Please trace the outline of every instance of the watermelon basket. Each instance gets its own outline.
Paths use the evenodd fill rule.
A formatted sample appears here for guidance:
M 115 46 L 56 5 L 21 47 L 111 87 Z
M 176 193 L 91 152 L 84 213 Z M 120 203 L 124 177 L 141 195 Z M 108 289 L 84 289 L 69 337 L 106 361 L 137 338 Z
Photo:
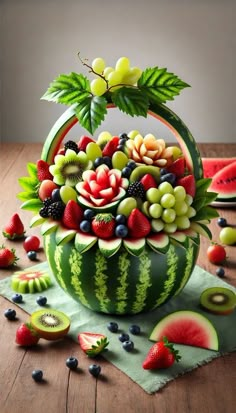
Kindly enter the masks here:
M 152 311 L 180 293 L 188 281 L 197 261 L 200 245 L 200 235 L 212 237 L 208 226 L 210 219 L 217 216 L 217 212 L 209 206 L 216 195 L 207 191 L 211 180 L 204 179 L 201 158 L 195 140 L 187 127 L 176 114 L 159 101 L 148 100 L 146 115 L 153 117 L 169 129 L 180 146 L 176 160 L 172 154 L 167 164 L 167 170 L 180 158 L 184 159 L 185 167 L 184 174 L 190 176 L 194 184 L 194 194 L 190 195 L 186 186 L 186 198 L 191 199 L 191 207 L 194 212 L 188 220 L 188 225 L 178 226 L 174 230 L 164 223 L 164 230 L 156 227 L 161 223 L 159 219 L 149 213 L 150 202 L 145 199 L 146 193 L 142 194 L 142 201 L 129 192 L 132 174 L 128 177 L 122 177 L 122 172 L 117 170 L 113 155 L 121 149 L 114 148 L 111 156 L 112 166 L 95 165 L 94 147 L 97 152 L 99 139 L 83 137 L 83 142 L 87 139 L 85 147 L 81 150 L 82 137 L 78 144 L 79 148 L 78 155 L 86 153 L 89 160 L 78 183 L 72 187 L 73 202 L 82 213 L 78 222 L 72 225 L 68 220 L 69 200 L 62 197 L 63 211 L 60 218 L 42 213 L 52 205 L 51 194 L 45 199 L 46 195 L 42 196 L 42 188 L 44 180 L 51 181 L 50 186 L 56 185 L 62 195 L 62 187 L 69 186 L 58 177 L 58 168 L 57 161 L 64 162 L 63 169 L 66 164 L 65 157 L 74 150 L 63 147 L 63 142 L 69 132 L 78 122 L 93 134 L 96 128 L 87 127 L 85 108 L 80 106 L 86 98 L 78 103 L 78 107 L 72 99 L 73 105 L 55 122 L 44 143 L 40 162 L 48 166 L 48 179 L 43 179 L 39 174 L 38 164 L 28 164 L 28 170 L 31 177 L 30 186 L 26 177 L 20 178 L 20 183 L 25 191 L 18 195 L 23 202 L 22 208 L 32 210 L 34 215 L 31 221 L 31 227 L 41 224 L 41 230 L 44 240 L 44 247 L 47 260 L 55 279 L 61 288 L 75 300 L 93 311 L 121 315 Z M 99 205 L 93 195 L 86 198 L 92 179 L 106 180 L 112 170 L 121 186 L 117 195 L 108 202 L 106 197 L 113 191 L 113 177 L 98 194 L 105 194 Z M 92 222 L 101 214 L 103 218 L 107 213 L 115 226 L 113 233 L 109 236 L 98 233 Z M 125 233 L 118 231 L 114 223 L 118 215 L 122 215 L 121 204 L 125 204 L 127 197 L 138 200 L 134 207 L 126 214 Z M 114 108 L 122 109 L 123 103 L 119 103 L 118 96 L 126 93 L 127 86 L 110 93 L 104 94 L 105 103 L 104 114 Z M 136 162 L 135 168 L 141 173 L 140 177 L 153 175 L 156 181 L 156 189 L 160 188 L 160 166 L 146 164 L 144 170 L 142 162 Z M 135 214 L 133 210 L 138 214 L 140 223 L 140 214 L 143 218 L 143 228 L 140 224 L 141 237 L 135 232 L 135 221 L 129 217 Z M 89 229 L 81 223 L 85 220 L 83 214 L 86 209 L 93 212 Z M 55 83 L 43 98 L 55 101 Z M 90 113 L 98 112 L 101 105 L 100 97 L 92 96 L 96 101 Z M 126 108 L 125 113 L 138 115 L 135 104 L 130 111 Z M 138 85 L 145 102 L 146 96 L 141 87 L 142 75 Z M 127 142 L 134 141 L 138 133 L 133 137 L 126 136 Z M 127 143 L 127 148 L 123 152 L 130 161 Z M 106 147 L 104 143 L 99 150 L 102 154 Z M 88 149 L 92 143 L 93 149 L 91 157 Z M 145 226 L 150 226 L 146 233 L 142 232 Z M 180 186 L 177 181 L 173 187 Z M 132 101 L 132 92 L 128 97 Z

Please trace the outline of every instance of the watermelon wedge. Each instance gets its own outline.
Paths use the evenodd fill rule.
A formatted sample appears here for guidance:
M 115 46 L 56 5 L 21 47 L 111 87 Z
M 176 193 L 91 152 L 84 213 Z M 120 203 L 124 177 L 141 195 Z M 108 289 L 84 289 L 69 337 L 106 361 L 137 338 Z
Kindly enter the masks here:
M 154 328 L 149 338 L 152 341 L 159 341 L 163 339 L 163 337 L 167 337 L 168 341 L 173 343 L 205 348 L 208 349 L 218 351 L 219 345 L 217 333 L 212 323 L 204 316 L 197 312 L 185 310 L 181 310 L 170 314 L 163 318 Z
M 236 158 L 204 158 L 203 156 L 202 160 L 203 172 L 205 178 L 212 178 L 217 172 L 221 170 L 226 166 L 227 166 L 236 161 Z
M 209 187 L 209 191 L 215 192 L 218 193 L 217 200 L 218 201 L 232 202 L 236 201 L 236 161 L 234 162 L 229 164 L 219 171 L 213 176 L 211 184 Z

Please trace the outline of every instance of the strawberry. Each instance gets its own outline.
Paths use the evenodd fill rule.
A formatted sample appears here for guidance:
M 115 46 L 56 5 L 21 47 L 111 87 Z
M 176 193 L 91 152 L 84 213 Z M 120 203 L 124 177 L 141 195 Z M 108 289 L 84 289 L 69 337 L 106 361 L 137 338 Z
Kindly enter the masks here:
M 18 259 L 16 255 L 15 254 L 15 250 L 13 249 L 10 250 L 3 245 L 1 246 L 0 247 L 0 268 L 6 268 L 10 266 L 15 264 Z
M 156 182 L 154 178 L 151 174 L 146 174 L 141 178 L 140 182 L 143 184 L 145 191 L 146 191 L 151 188 L 157 188 L 157 186 Z
M 83 218 L 83 210 L 77 202 L 73 200 L 69 200 L 65 207 L 62 219 L 62 221 L 65 227 L 72 229 L 79 229 L 79 225 Z
M 24 226 L 18 214 L 16 212 L 10 219 L 7 225 L 4 227 L 3 232 L 4 237 L 5 237 L 12 240 L 17 238 L 21 238 L 24 237 L 25 232 L 24 230 Z
M 108 239 L 106 238 L 110 238 L 114 235 L 115 225 L 115 220 L 111 213 L 99 213 L 93 218 L 91 226 L 94 233 L 96 235 L 101 238 Z
M 17 329 L 16 334 L 16 338 L 15 340 L 18 345 L 23 346 L 27 346 L 27 347 L 35 345 L 38 343 L 40 337 L 39 337 L 37 333 L 33 328 L 30 323 L 24 323 Z
M 86 146 L 87 148 L 88 143 L 93 142 L 95 142 L 95 140 L 87 136 L 83 135 L 84 136 L 81 136 L 77 144 L 78 148 L 82 151 L 86 151 Z
M 93 357 L 97 355 L 103 351 L 107 346 L 109 343 L 106 336 L 102 334 L 95 333 L 83 332 L 78 335 L 78 339 L 81 349 L 89 356 Z
M 168 173 L 173 173 L 178 178 L 183 176 L 185 172 L 185 161 L 184 157 L 181 157 L 177 159 L 167 168 Z
M 145 369 L 156 369 L 169 368 L 176 360 L 178 363 L 181 358 L 182 357 L 178 354 L 178 350 L 175 350 L 173 344 L 169 343 L 165 336 L 164 338 L 163 336 L 163 341 L 160 341 L 154 344 L 150 349 L 144 361 L 143 362 L 142 367 Z
M 194 176 L 191 174 L 186 176 L 185 176 L 177 180 L 177 185 L 183 186 L 185 189 L 187 194 L 191 195 L 193 197 L 195 196 L 196 190 L 196 185 Z
M 130 214 L 127 221 L 127 226 L 129 230 L 129 235 L 134 238 L 141 238 L 147 236 L 151 230 L 151 225 L 148 219 L 139 209 L 135 208 L 134 208 Z
M 119 144 L 120 137 L 115 136 L 110 140 L 109 140 L 105 146 L 102 151 L 102 155 L 112 157 L 112 156 L 117 149 L 117 147 Z
M 40 159 L 36 162 L 37 170 L 37 176 L 39 180 L 39 181 L 48 180 L 46 179 L 52 180 L 53 178 L 52 174 L 50 173 L 49 168 L 50 165 L 45 161 Z

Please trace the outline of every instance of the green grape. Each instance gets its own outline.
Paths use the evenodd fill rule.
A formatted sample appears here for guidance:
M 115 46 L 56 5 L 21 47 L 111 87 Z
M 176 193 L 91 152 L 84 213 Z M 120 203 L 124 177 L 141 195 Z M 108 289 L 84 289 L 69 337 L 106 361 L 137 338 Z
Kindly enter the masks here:
M 161 194 L 158 188 L 149 188 L 146 193 L 146 198 L 151 204 L 158 203 L 159 203 L 159 202 L 161 198 Z
M 104 79 L 100 78 L 96 78 L 98 79 L 93 79 L 90 84 L 90 88 L 92 93 L 97 96 L 101 96 L 102 95 L 106 92 L 107 86 L 107 85 Z
M 174 195 L 173 195 L 169 193 L 165 193 L 164 196 L 163 194 L 160 200 L 160 203 L 163 208 L 172 208 L 175 204 L 176 201 Z
M 106 131 L 103 131 L 98 135 L 97 142 L 99 145 L 102 144 L 106 143 L 113 138 L 112 137 L 112 136 L 110 132 Z
M 95 58 L 92 63 L 92 68 L 95 73 L 102 74 L 105 68 L 105 63 L 104 59 L 100 58 Z
M 163 212 L 161 217 L 164 222 L 166 223 L 170 223 L 174 222 L 175 218 L 176 218 L 176 214 L 175 210 L 170 208 L 165 208 Z
M 186 196 L 186 192 L 184 187 L 182 186 L 176 186 L 173 191 L 174 193 L 174 197 L 175 195 L 176 202 L 180 202 L 185 200 Z
M 100 147 L 97 143 L 93 142 L 89 142 L 86 147 L 86 152 L 88 159 L 93 161 L 97 158 L 102 156 L 102 151 Z
M 121 170 L 125 167 L 128 161 L 129 160 L 127 156 L 124 152 L 120 151 L 115 151 L 112 157 L 112 164 L 113 168 L 115 168 Z
M 163 229 L 164 232 L 169 233 L 175 233 L 177 229 L 177 225 L 173 222 L 171 223 L 165 223 Z
M 163 194 L 173 194 L 174 191 L 172 185 L 168 182 L 165 181 L 160 184 L 158 188 L 162 195 Z
M 75 189 L 67 185 L 63 185 L 65 186 L 61 186 L 60 191 L 60 195 L 61 199 L 65 205 L 68 201 L 71 200 L 77 201 L 77 193 Z
M 161 205 L 157 203 L 154 203 L 150 205 L 149 210 L 148 210 L 151 217 L 157 219 L 155 218 L 160 218 L 162 214 L 163 210 L 163 209 Z
M 137 135 L 141 133 L 137 130 L 133 130 L 128 133 L 128 137 L 131 139 L 134 139 L 136 135 L 137 137 Z
M 115 66 L 115 70 L 120 72 L 123 75 L 127 73 L 129 71 L 130 67 L 130 62 L 128 58 L 126 57 L 122 57 L 118 59 Z
M 176 202 L 174 206 L 175 211 L 177 216 L 181 216 L 186 215 L 186 214 L 188 210 L 188 205 L 184 202 Z
M 113 87 L 121 83 L 122 79 L 122 75 L 121 73 L 117 71 L 114 71 L 110 73 L 107 78 L 109 87 Z
M 133 209 L 135 209 L 137 206 L 137 202 L 135 198 L 131 197 L 127 197 L 122 200 L 118 206 L 117 211 L 116 210 L 117 215 L 120 214 L 124 215 L 127 217 L 129 216 Z
M 124 75 L 123 79 L 123 83 L 127 84 L 131 84 L 132 85 L 136 84 L 138 80 L 141 76 L 142 72 L 138 67 L 133 67 L 127 72 L 128 73 Z
M 189 206 L 186 214 L 187 217 L 190 218 L 194 217 L 196 215 L 196 211 L 193 207 Z
M 221 229 L 219 236 L 221 242 L 226 245 L 234 245 L 236 242 L 236 228 L 228 227 L 224 227 L 226 228 Z
M 159 232 L 163 230 L 164 226 L 164 222 L 160 219 L 152 219 L 151 222 L 151 227 L 153 232 Z
M 173 160 L 174 161 L 179 158 L 183 155 L 181 149 L 177 146 L 172 146 L 168 148 L 172 148 L 172 152 Z
M 178 229 L 186 229 L 190 227 L 190 222 L 188 218 L 189 217 L 183 216 L 178 216 L 180 217 L 176 217 L 175 221 L 174 221 L 177 226 Z
M 186 193 L 185 201 L 188 206 L 190 206 L 191 205 L 193 201 L 193 197 L 191 195 L 187 194 Z
M 103 74 L 106 80 L 108 79 L 109 74 L 115 71 L 116 70 L 112 67 L 109 66 L 105 68 Z
M 144 214 L 148 217 L 150 217 L 149 209 L 150 205 L 151 204 L 147 201 L 144 201 L 141 206 L 141 209 Z

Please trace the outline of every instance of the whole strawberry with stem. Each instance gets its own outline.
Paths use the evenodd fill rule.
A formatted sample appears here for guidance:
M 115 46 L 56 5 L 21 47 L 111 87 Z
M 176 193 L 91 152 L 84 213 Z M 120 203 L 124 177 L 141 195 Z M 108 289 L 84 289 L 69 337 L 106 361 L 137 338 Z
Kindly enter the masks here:
M 5 226 L 2 233 L 4 237 L 9 239 L 11 240 L 19 238 L 23 238 L 25 233 L 24 226 L 18 214 L 16 213 L 14 214 L 13 214 L 9 221 Z
M 0 247 L 0 268 L 6 268 L 11 266 L 15 264 L 18 259 L 18 258 L 15 253 L 15 249 L 11 249 L 7 248 L 3 245 L 1 246 Z
M 166 337 L 163 337 L 163 340 L 156 343 L 151 347 L 144 361 L 143 362 L 142 367 L 145 369 L 159 369 L 168 368 L 173 365 L 176 360 L 178 363 L 181 358 L 178 351 L 174 348 L 173 344 L 168 341 Z
M 25 346 L 29 347 L 37 344 L 40 338 L 36 331 L 35 331 L 30 323 L 24 323 L 17 329 L 16 334 L 16 338 L 15 340 L 17 344 L 21 346 Z
M 114 236 L 115 226 L 115 220 L 111 213 L 100 213 L 96 215 L 92 221 L 92 229 L 95 235 L 96 235 L 100 238 L 108 239 Z

